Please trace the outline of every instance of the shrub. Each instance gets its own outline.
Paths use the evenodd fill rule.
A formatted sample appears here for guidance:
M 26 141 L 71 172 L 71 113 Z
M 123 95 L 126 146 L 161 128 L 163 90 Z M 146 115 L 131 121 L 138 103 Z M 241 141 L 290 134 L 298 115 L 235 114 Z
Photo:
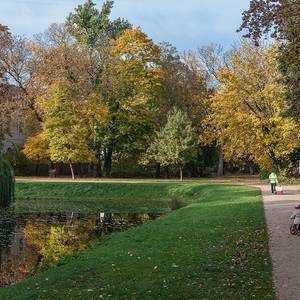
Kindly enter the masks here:
M 260 179 L 263 180 L 268 179 L 271 172 L 270 170 L 261 170 L 259 174 Z
M 177 196 L 179 195 L 172 195 L 170 203 L 170 206 L 171 210 L 176 210 L 181 208 L 185 206 L 186 205 L 182 199 Z
M 10 207 L 11 205 L 14 201 L 15 180 L 14 176 L 13 171 L 9 162 L 3 158 L 2 154 L 0 152 L 0 207 L 5 208 Z

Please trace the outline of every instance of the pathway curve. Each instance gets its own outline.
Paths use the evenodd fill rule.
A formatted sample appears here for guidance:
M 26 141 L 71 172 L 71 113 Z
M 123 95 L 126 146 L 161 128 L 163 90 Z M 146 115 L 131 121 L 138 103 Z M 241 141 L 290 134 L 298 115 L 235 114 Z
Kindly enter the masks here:
M 263 196 L 266 217 L 269 236 L 269 244 L 273 267 L 273 279 L 278 300 L 300 300 L 300 237 L 290 235 L 289 233 L 290 217 L 295 203 L 300 203 L 300 186 L 285 186 L 285 195 L 272 195 L 269 186 L 260 186 Z

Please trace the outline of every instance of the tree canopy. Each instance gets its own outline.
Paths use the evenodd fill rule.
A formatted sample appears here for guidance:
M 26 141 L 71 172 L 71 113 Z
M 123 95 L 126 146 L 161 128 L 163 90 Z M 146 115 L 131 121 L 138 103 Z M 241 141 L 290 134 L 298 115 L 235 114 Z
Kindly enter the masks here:
M 299 123 L 300 117 L 300 32 L 300 0 L 252 0 L 250 3 L 250 8 L 243 13 L 243 22 L 239 30 L 241 31 L 246 30 L 245 36 L 254 39 L 257 45 L 259 41 L 264 35 L 270 35 L 274 38 L 279 39 L 281 44 L 280 50 L 277 56 L 280 63 L 279 67 L 284 76 L 283 81 L 288 87 L 287 93 L 291 108 L 289 112 Z
M 298 147 L 298 126 L 292 118 L 283 117 L 288 108 L 285 96 L 285 87 L 279 83 L 282 76 L 279 71 L 276 56 L 277 47 L 257 47 L 250 43 L 245 43 L 232 54 L 230 67 L 219 69 L 218 78 L 220 82 L 220 88 L 212 98 L 211 112 L 206 120 L 208 128 L 203 138 L 209 141 L 214 135 L 223 146 L 226 160 L 253 159 L 262 169 L 267 169 L 273 166 L 280 168 L 280 162 L 288 159 L 289 155 Z
M 69 164 L 71 173 L 82 168 L 91 175 L 112 176 L 114 169 L 132 175 L 138 169 L 139 174 L 151 176 L 154 168 L 156 174 L 183 171 L 192 176 L 207 174 L 224 174 L 224 165 L 228 172 L 250 168 L 258 170 L 273 168 L 292 169 L 299 148 L 300 96 L 299 23 L 298 0 L 250 0 L 250 9 L 244 12 L 241 28 L 247 38 L 227 51 L 221 45 L 213 44 L 201 47 L 195 51 L 189 50 L 181 52 L 167 42 L 157 44 L 139 27 L 133 27 L 128 20 L 121 17 L 112 18 L 113 1 L 105 1 L 98 7 L 96 1 L 88 0 L 74 9 L 62 24 L 51 24 L 45 32 L 29 39 L 12 33 L 6 26 L 0 24 L 0 146 L 9 135 L 12 121 L 25 123 L 26 141 L 22 151 L 34 165 L 50 160 L 51 168 L 63 169 L 62 164 Z M 276 39 L 266 45 L 261 42 L 262 37 L 271 35 Z M 152 171 L 140 165 L 141 161 L 153 167 Z
M 185 165 L 196 157 L 196 142 L 195 133 L 192 127 L 191 121 L 188 118 L 187 114 L 174 107 L 168 114 L 166 125 L 159 131 L 156 134 L 142 161 L 145 165 L 153 162 L 158 163 L 162 166 L 175 167 L 179 169 L 181 182 L 183 178 L 182 170 Z

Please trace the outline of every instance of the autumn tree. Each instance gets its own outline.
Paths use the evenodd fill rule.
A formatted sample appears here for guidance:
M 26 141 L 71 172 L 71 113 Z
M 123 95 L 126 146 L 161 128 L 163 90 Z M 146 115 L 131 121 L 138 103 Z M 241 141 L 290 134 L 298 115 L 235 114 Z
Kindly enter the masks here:
M 271 36 L 279 40 L 281 44 L 278 56 L 280 69 L 284 76 L 283 81 L 288 86 L 287 93 L 291 108 L 289 112 L 299 123 L 300 119 L 300 35 L 300 0 L 251 0 L 249 9 L 243 13 L 243 22 L 239 30 L 241 31 L 246 30 L 245 36 L 253 39 L 258 44 L 259 40 L 264 36 Z
M 75 39 L 79 44 L 87 49 L 85 56 L 89 59 L 90 63 L 88 70 L 92 84 L 97 89 L 101 83 L 101 78 L 106 71 L 108 62 L 110 57 L 110 45 L 112 41 L 117 39 L 124 31 L 131 28 L 131 24 L 126 19 L 118 18 L 115 20 L 111 20 L 111 14 L 114 2 L 115 1 L 105 1 L 102 6 L 101 10 L 97 9 L 96 4 L 91 0 L 87 0 L 83 5 L 79 5 L 68 17 L 65 24 L 68 31 Z
M 96 124 L 98 146 L 100 147 L 104 162 L 104 171 L 106 176 L 110 176 L 113 153 L 123 157 L 134 154 L 142 153 L 146 146 L 147 135 L 153 131 L 156 105 L 159 98 L 161 85 L 161 72 L 159 66 L 159 49 L 147 35 L 139 28 L 126 30 L 116 41 L 112 49 L 112 56 L 108 73 L 103 74 L 103 87 L 101 91 L 101 96 L 107 108 L 108 116 L 106 122 Z
M 0 52 L 3 53 L 7 48 L 10 44 L 12 39 L 11 34 L 7 26 L 0 24 Z M 2 63 L 2 65 L 0 65 L 0 82 L 3 83 L 5 82 L 5 67 Z
M 11 34 L 8 28 L 1 25 L 0 32 L 0 72 L 2 75 L 2 82 L 3 84 L 12 86 L 18 92 L 14 94 L 17 105 L 15 109 L 22 111 L 22 115 L 26 116 L 27 111 L 31 112 L 38 122 L 41 122 L 41 117 L 35 104 L 36 94 L 36 86 L 33 79 L 35 72 L 33 67 L 32 54 L 29 41 L 25 38 L 20 36 Z
M 183 167 L 189 162 L 196 158 L 196 144 L 195 133 L 192 127 L 191 121 L 188 118 L 186 113 L 184 113 L 176 108 L 174 108 L 168 113 L 167 122 L 165 126 L 161 130 L 157 132 L 155 137 L 149 148 L 147 149 L 146 153 L 141 162 L 146 165 L 155 162 L 163 166 L 174 167 L 178 168 L 180 173 L 180 180 L 183 181 Z
M 209 79 L 195 52 L 189 51 L 180 54 L 177 49 L 167 42 L 165 42 L 160 44 L 160 66 L 162 74 L 162 90 L 157 110 L 156 119 L 157 131 L 165 124 L 168 112 L 174 107 L 176 107 L 187 114 L 195 131 L 199 136 L 203 129 L 202 126 L 203 120 L 208 112 L 208 100 L 212 90 L 209 87 Z M 198 158 L 190 164 L 190 169 L 195 175 L 201 173 L 203 157 L 203 147 L 199 144 L 197 148 Z M 159 176 L 160 172 L 160 166 L 158 163 L 156 169 L 156 176 Z
M 43 132 L 42 132 L 37 135 L 28 138 L 26 142 L 22 151 L 28 159 L 38 162 L 43 161 L 49 161 L 50 159 L 49 141 L 48 141 Z
M 35 62 L 36 77 L 35 75 L 36 88 L 43 87 L 40 91 L 39 96 L 47 93 L 48 89 L 52 85 L 62 82 L 66 82 L 73 89 L 78 91 L 81 96 L 87 96 L 93 89 L 89 76 L 90 63 L 87 57 L 87 50 L 76 43 L 64 24 L 58 24 L 54 23 L 46 30 L 44 34 L 38 36 L 38 38 L 33 41 L 32 46 L 33 57 Z
M 245 42 L 232 54 L 230 66 L 219 70 L 218 77 L 220 84 L 220 88 L 212 99 L 211 113 L 207 118 L 207 130 L 204 136 L 207 142 L 216 137 L 223 146 L 225 159 L 234 161 L 248 158 L 254 161 L 264 170 L 272 167 L 280 168 L 283 160 L 285 161 L 298 145 L 298 127 L 291 117 L 283 117 L 288 107 L 285 96 L 285 88 L 280 82 L 282 76 L 279 71 L 276 56 L 278 50 L 277 46 L 265 47 L 257 47 L 250 43 Z
M 210 91 L 208 85 L 208 79 L 195 53 L 191 52 L 186 52 L 180 55 L 175 47 L 167 43 L 162 43 L 160 46 L 160 65 L 162 73 L 162 91 L 161 100 L 159 106 L 160 113 L 159 118 L 164 123 L 166 114 L 175 106 L 187 113 L 194 127 L 197 131 L 201 131 L 201 122 L 207 112 L 207 100 L 210 94 Z
M 61 162 L 69 164 L 73 180 L 75 177 L 73 166 L 74 163 L 83 162 L 89 162 L 93 161 L 94 155 L 93 151 L 89 148 L 89 142 L 91 133 L 86 123 L 85 117 L 82 113 L 81 107 L 77 100 L 77 93 L 66 86 L 60 85 L 51 87 L 51 91 L 43 101 L 44 101 L 42 105 L 44 120 L 43 127 L 45 136 L 49 143 L 50 156 L 52 161 L 57 162 Z
M 203 70 L 208 78 L 209 86 L 211 90 L 210 96 L 213 96 L 216 92 L 220 85 L 220 82 L 218 77 L 218 73 L 221 68 L 229 67 L 230 63 L 230 51 L 225 51 L 221 45 L 217 44 L 211 44 L 209 45 L 200 47 L 197 52 L 197 56 L 200 64 Z M 217 138 L 218 142 L 217 143 L 217 150 L 219 154 L 218 169 L 217 173 L 219 177 L 224 175 L 224 153 L 223 144 L 219 138 Z M 207 109 L 206 111 L 210 109 L 210 99 L 207 103 Z M 203 130 L 200 134 L 201 137 L 204 134 L 206 137 L 207 135 Z M 213 143 L 213 139 L 211 142 Z M 214 137 L 214 135 L 211 136 Z
M 8 28 L 0 24 L 0 149 L 5 135 L 10 135 L 10 126 L 12 119 L 16 119 L 21 120 L 23 111 L 26 105 L 22 100 L 22 93 L 21 89 L 19 89 L 11 84 L 14 83 L 13 79 L 8 72 L 12 72 L 12 68 L 8 65 L 10 59 L 14 59 L 13 55 L 10 50 L 11 46 L 13 42 L 13 37 Z
M 111 21 L 111 13 L 114 1 L 105 1 L 99 10 L 93 1 L 89 0 L 77 7 L 74 12 L 69 15 L 66 21 L 66 28 L 85 52 L 84 56 L 88 64 L 85 68 L 88 74 L 90 82 L 90 94 L 85 98 L 89 100 L 87 104 L 90 118 L 89 123 L 94 129 L 94 145 L 97 162 L 97 175 L 110 174 L 112 152 L 110 147 L 106 147 L 109 142 L 103 126 L 104 119 L 107 120 L 107 113 L 109 109 L 108 101 L 110 104 L 109 86 L 115 84 L 114 76 L 111 71 L 111 61 L 114 59 L 112 54 L 111 47 L 115 40 L 121 36 L 126 30 L 131 28 L 131 24 L 125 19 L 119 18 Z

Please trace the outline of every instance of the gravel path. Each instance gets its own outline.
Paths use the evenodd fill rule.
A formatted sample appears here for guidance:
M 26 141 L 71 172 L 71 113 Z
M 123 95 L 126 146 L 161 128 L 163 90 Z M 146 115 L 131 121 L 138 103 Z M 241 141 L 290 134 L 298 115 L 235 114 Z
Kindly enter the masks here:
M 300 236 L 293 236 L 289 234 L 290 216 L 293 210 L 295 203 L 300 203 L 300 186 L 285 186 L 285 195 L 272 195 L 269 186 L 260 186 L 263 194 L 264 204 L 268 230 L 269 236 L 269 244 L 273 267 L 273 279 L 278 300 L 300 300 L 300 261 Z

